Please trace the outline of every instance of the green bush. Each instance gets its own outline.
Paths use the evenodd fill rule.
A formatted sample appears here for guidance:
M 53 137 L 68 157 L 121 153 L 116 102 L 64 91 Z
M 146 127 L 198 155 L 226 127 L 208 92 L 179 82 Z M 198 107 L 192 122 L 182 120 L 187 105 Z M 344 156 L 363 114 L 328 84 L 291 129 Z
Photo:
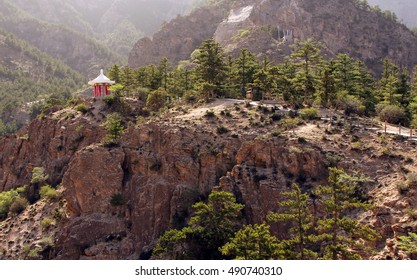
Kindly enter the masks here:
M 217 127 L 217 133 L 220 134 L 224 134 L 229 132 L 229 129 L 222 125 L 221 125 Z
M 207 118 L 214 118 L 216 116 L 214 111 L 212 110 L 207 110 L 204 116 Z
M 42 167 L 34 167 L 32 171 L 32 176 L 31 183 L 34 184 L 45 182 L 47 180 L 49 176 L 46 174 L 45 173 L 45 169 Z
M 196 92 L 192 91 L 187 91 L 185 95 L 183 96 L 183 100 L 184 99 L 186 103 L 193 104 L 197 102 L 199 98 L 199 96 Z
M 19 196 L 22 192 L 26 191 L 25 190 L 24 186 L 20 188 L 0 193 L 0 220 L 4 219 L 6 218 L 11 206 Z
M 319 113 L 317 109 L 313 108 L 306 108 L 301 110 L 300 111 L 300 117 L 304 120 L 314 120 L 319 118 Z
M 119 193 L 117 194 L 112 195 L 111 199 L 110 200 L 111 205 L 116 206 L 120 206 L 124 205 L 124 199 L 122 194 Z
M 167 93 L 166 92 L 163 88 L 159 88 L 159 89 L 152 92 L 148 95 L 146 105 L 149 110 L 154 111 L 158 111 L 165 106 L 166 102 Z
M 10 204 L 9 212 L 15 214 L 19 214 L 24 211 L 28 204 L 28 200 L 26 198 L 19 196 L 18 197 L 17 196 L 11 205 Z
M 101 125 L 106 128 L 106 129 L 108 133 L 107 134 L 103 144 L 108 147 L 113 146 L 118 144 L 121 137 L 123 133 L 124 128 L 122 124 L 123 118 L 120 114 L 116 113 L 114 113 L 107 116 L 107 121 Z
M 39 192 L 39 193 L 42 199 L 43 198 L 52 201 L 58 199 L 60 195 L 59 196 L 59 192 L 55 189 L 48 185 L 43 185 L 45 186 L 42 186 Z
M 47 217 L 43 219 L 40 224 L 42 229 L 42 231 L 46 231 L 52 227 L 55 223 L 54 219 L 50 217 Z
M 343 106 L 344 112 L 347 116 L 355 114 L 359 115 L 363 115 L 365 113 L 366 109 L 367 108 L 363 105 L 361 101 L 356 98 L 351 96 L 347 96 L 344 100 Z
M 116 103 L 117 103 L 118 99 L 119 98 L 115 95 L 108 95 L 104 97 L 103 100 L 109 107 Z
M 89 108 L 86 104 L 82 103 L 80 104 L 78 104 L 75 108 L 75 110 L 82 113 L 83 114 L 87 113 L 89 109 Z
M 406 113 L 403 109 L 398 106 L 394 105 L 388 105 L 384 106 L 378 106 L 379 115 L 378 113 L 378 115 L 381 121 L 385 121 L 392 124 L 397 124 L 401 123 L 401 124 L 405 125 L 408 123 L 408 119 Z

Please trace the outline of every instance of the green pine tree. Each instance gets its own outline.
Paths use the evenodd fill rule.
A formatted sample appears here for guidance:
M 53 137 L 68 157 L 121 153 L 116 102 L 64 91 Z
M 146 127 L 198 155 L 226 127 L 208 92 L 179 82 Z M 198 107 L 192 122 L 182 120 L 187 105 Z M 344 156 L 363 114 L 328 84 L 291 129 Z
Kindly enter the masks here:
M 291 192 L 287 192 L 283 194 L 286 199 L 277 204 L 283 209 L 278 213 L 270 213 L 268 216 L 268 220 L 274 222 L 283 222 L 290 223 L 289 235 L 288 239 L 281 240 L 280 244 L 283 256 L 287 259 L 296 260 L 314 259 L 317 257 L 317 253 L 309 249 L 314 242 L 316 237 L 312 233 L 314 216 L 310 213 L 308 204 L 309 200 L 309 194 L 303 193 L 297 184 L 293 183 Z
M 366 242 L 377 240 L 378 236 L 377 232 L 369 226 L 360 224 L 356 219 L 350 217 L 349 214 L 354 210 L 368 210 L 372 207 L 369 203 L 363 202 L 354 195 L 358 190 L 358 183 L 367 179 L 356 176 L 351 176 L 347 174 L 342 170 L 335 168 L 329 168 L 330 173 L 327 186 L 319 186 L 314 193 L 319 197 L 319 201 L 323 208 L 325 216 L 317 221 L 318 240 L 320 240 L 321 254 L 321 258 L 337 260 L 340 259 L 360 259 L 363 252 L 367 249 Z
M 279 259 L 280 257 L 279 243 L 277 238 L 270 233 L 269 226 L 265 224 L 259 225 L 249 225 L 237 232 L 233 238 L 220 249 L 223 255 L 227 256 L 231 256 L 235 259 L 240 260 L 266 260 Z

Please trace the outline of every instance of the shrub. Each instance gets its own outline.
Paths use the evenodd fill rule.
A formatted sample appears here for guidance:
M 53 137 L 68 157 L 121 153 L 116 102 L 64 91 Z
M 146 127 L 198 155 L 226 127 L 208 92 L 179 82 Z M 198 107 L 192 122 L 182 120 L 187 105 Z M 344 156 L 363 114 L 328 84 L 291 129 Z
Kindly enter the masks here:
M 116 206 L 120 206 L 124 205 L 124 199 L 122 194 L 118 193 L 119 194 L 113 194 L 110 200 L 111 205 Z
M 207 110 L 204 116 L 207 118 L 214 118 L 215 116 L 215 112 L 212 110 Z
M 59 198 L 59 194 L 57 190 L 48 185 L 43 185 L 45 186 L 42 186 L 39 192 L 39 193 L 42 199 L 43 198 L 51 201 L 56 199 Z
M 229 129 L 222 125 L 221 125 L 217 127 L 217 133 L 220 134 L 225 134 L 229 132 Z
M 18 196 L 20 197 L 16 197 L 12 204 L 10 205 L 9 212 L 15 214 L 19 214 L 24 211 L 28 204 L 28 200 L 26 198 L 22 197 Z
M 400 194 L 405 194 L 409 189 L 409 185 L 403 182 L 399 182 L 397 185 L 397 188 Z
M 307 143 L 307 140 L 303 137 L 298 137 L 298 142 L 302 144 Z
M 88 112 L 89 108 L 86 104 L 82 103 L 80 104 L 78 104 L 75 108 L 75 110 L 84 114 Z
M 304 120 L 314 120 L 319 118 L 319 113 L 317 109 L 313 108 L 305 108 L 300 111 L 300 117 Z
M 399 248 L 407 253 L 409 253 L 413 254 L 417 253 L 417 234 L 409 231 L 408 236 L 401 236 L 398 238 L 399 240 L 398 242 Z
M 345 100 L 344 98 L 343 108 L 346 115 L 348 115 L 348 116 L 353 114 L 362 115 L 364 114 L 366 110 L 365 106 L 361 103 L 361 101 L 354 97 L 350 96 L 346 96 Z
M 46 231 L 52 227 L 55 223 L 54 219 L 50 217 L 47 217 L 43 219 L 40 224 L 42 229 L 42 231 Z
M 9 191 L 3 192 L 0 193 L 0 220 L 4 219 L 6 218 L 11 206 L 19 196 L 20 194 L 21 193 L 25 191 L 25 187 L 20 187 L 22 188 L 14 189 Z
M 282 134 L 281 133 L 279 130 L 275 130 L 271 132 L 271 136 L 274 137 L 278 137 Z
M 154 111 L 158 111 L 165 106 L 166 102 L 167 93 L 166 92 L 163 88 L 159 88 L 159 89 L 152 92 L 148 95 L 146 105 L 149 110 Z
M 417 173 L 412 172 L 412 173 L 407 174 L 407 182 L 410 187 L 412 184 L 412 186 L 417 185 Z
M 31 183 L 34 184 L 45 182 L 48 179 L 49 175 L 45 174 L 45 169 L 42 167 L 34 167 L 32 171 L 32 176 Z
M 408 123 L 408 119 L 404 109 L 401 108 L 395 105 L 388 105 L 381 108 L 382 107 L 377 108 L 379 109 L 379 113 L 378 115 L 381 120 L 382 121 L 386 121 L 389 123 L 393 124 L 397 124 L 401 123 L 401 124 L 405 125 Z
M 109 107 L 118 102 L 118 96 L 114 95 L 108 95 L 104 97 L 103 100 Z
M 192 91 L 187 91 L 183 97 L 183 99 L 184 99 L 186 103 L 192 104 L 198 101 L 199 97 L 199 96 L 196 92 Z
M 278 121 L 282 120 L 283 116 L 283 115 L 279 113 L 275 113 L 271 116 L 271 120 L 275 122 Z

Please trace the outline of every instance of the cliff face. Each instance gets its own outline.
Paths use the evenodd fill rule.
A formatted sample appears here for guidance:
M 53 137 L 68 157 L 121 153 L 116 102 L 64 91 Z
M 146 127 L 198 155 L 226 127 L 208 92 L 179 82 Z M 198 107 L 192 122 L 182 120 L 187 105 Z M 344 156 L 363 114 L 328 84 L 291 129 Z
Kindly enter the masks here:
M 12 137 L 0 139 L 0 184 L 2 192 L 30 182 L 32 168 L 41 165 L 49 176 L 48 183 L 62 185 L 67 218 L 59 223 L 55 232 L 55 253 L 52 258 L 65 259 L 129 259 L 146 258 L 159 236 L 170 227 L 180 227 L 184 225 L 190 214 L 192 204 L 208 195 L 215 186 L 234 192 L 240 201 L 248 206 L 245 215 L 247 222 L 259 222 L 265 219 L 267 213 L 273 209 L 282 192 L 294 178 L 305 178 L 304 183 L 312 184 L 316 181 L 321 181 L 327 176 L 321 152 L 313 150 L 292 154 L 289 140 L 284 138 L 250 141 L 254 136 L 240 138 L 217 134 L 210 128 L 191 124 L 187 121 L 174 124 L 163 122 L 152 122 L 138 126 L 130 126 L 125 132 L 120 147 L 106 148 L 99 144 L 105 133 L 94 117 L 75 114 L 67 109 L 33 122 L 25 132 L 29 140 Z M 7 258 L 17 258 L 22 252 L 21 246 L 37 236 L 12 237 L 23 230 L 26 222 L 10 218 L 5 224 L 14 224 L 14 229 L 8 227 L 0 235 L 8 250 Z M 114 195 L 121 195 L 123 202 L 116 206 L 110 202 Z M 94 107 L 101 108 L 102 104 L 92 103 Z M 8 245 L 6 240 L 16 240 Z M 29 218 L 32 210 L 26 210 Z
M 162 30 L 155 35 L 153 40 L 147 39 L 140 40 L 132 51 L 129 58 L 129 65 L 134 67 L 151 63 L 157 63 L 161 57 L 166 56 L 176 62 L 180 60 L 188 59 L 193 50 L 187 51 L 177 49 L 180 45 L 177 41 L 181 38 L 188 42 L 190 37 L 196 41 L 194 45 L 199 46 L 204 39 L 214 37 L 228 52 L 237 53 L 243 46 L 256 53 L 265 53 L 273 60 L 279 60 L 289 53 L 291 45 L 295 39 L 302 40 L 314 38 L 323 43 L 327 54 L 334 55 L 341 52 L 350 54 L 354 57 L 362 59 L 373 69 L 377 69 L 384 58 L 389 57 L 400 65 L 406 66 L 410 68 L 417 64 L 417 55 L 411 47 L 417 43 L 417 37 L 410 31 L 402 25 L 369 10 L 360 8 L 351 1 L 299 0 L 273 0 L 261 1 L 251 0 L 228 5 L 225 3 L 212 7 L 211 10 L 219 10 L 219 17 L 214 17 L 206 10 L 201 9 L 184 18 L 177 19 L 164 26 Z M 189 21 L 196 17 L 207 26 L 204 34 Z
M 133 67 L 141 66 L 159 62 L 161 58 L 166 57 L 175 62 L 188 59 L 191 53 L 200 45 L 203 40 L 213 36 L 219 22 L 221 22 L 224 16 L 224 10 L 220 7 L 215 7 L 211 8 L 202 8 L 197 10 L 190 15 L 185 17 L 178 17 L 167 24 L 163 25 L 160 31 L 153 35 L 152 39 L 148 38 L 144 38 L 138 41 L 129 55 L 129 65 Z
M 398 237 L 417 230 L 417 224 L 413 210 L 417 206 L 415 182 L 399 189 L 399 184 L 404 182 L 407 173 L 417 173 L 414 163 L 417 159 L 414 142 L 388 137 L 380 137 L 372 131 L 357 127 L 348 135 L 346 131 L 319 121 L 301 126 L 291 131 L 283 131 L 280 137 L 269 134 L 280 125 L 272 123 L 263 126 L 251 126 L 248 115 L 255 116 L 261 111 L 228 101 L 217 101 L 202 108 L 178 108 L 139 125 L 129 124 L 118 147 L 106 148 L 101 143 L 106 133 L 101 125 L 112 109 L 99 100 L 83 100 L 91 108 L 83 115 L 71 107 L 36 120 L 17 135 L 0 139 L 0 192 L 30 184 L 33 167 L 43 167 L 49 176 L 47 183 L 60 186 L 61 200 L 49 201 L 42 199 L 28 207 L 20 215 L 11 215 L 0 223 L 0 243 L 4 249 L 1 259 L 29 258 L 27 248 L 45 248 L 36 258 L 55 259 L 148 259 L 157 240 L 167 229 L 183 227 L 191 216 L 193 203 L 205 199 L 214 188 L 232 192 L 245 207 L 243 212 L 246 223 L 262 223 L 270 211 L 279 211 L 278 203 L 294 181 L 308 193 L 316 186 L 326 184 L 328 165 L 332 163 L 351 172 L 357 170 L 370 178 L 371 182 L 360 186 L 356 195 L 372 204 L 373 208 L 369 211 L 351 213 L 352 217 L 375 228 L 382 237 L 371 247 L 379 254 L 373 258 L 382 259 L 389 258 L 400 259 L 409 257 L 398 249 Z M 285 228 L 272 225 L 273 232 L 280 237 L 286 234 Z M 43 228 L 42 220 L 53 217 L 54 223 L 50 229 Z M 212 119 L 202 117 L 208 108 L 214 110 L 216 117 Z M 220 124 L 228 128 L 229 133 L 219 134 L 216 130 Z M 48 249 L 40 246 L 46 237 L 53 246 Z M 220 112 L 227 109 L 232 116 L 221 116 Z M 360 146 L 351 144 L 351 139 L 360 139 Z M 321 211 L 312 201 L 311 211 Z M 136 119 L 129 115 L 125 124 Z

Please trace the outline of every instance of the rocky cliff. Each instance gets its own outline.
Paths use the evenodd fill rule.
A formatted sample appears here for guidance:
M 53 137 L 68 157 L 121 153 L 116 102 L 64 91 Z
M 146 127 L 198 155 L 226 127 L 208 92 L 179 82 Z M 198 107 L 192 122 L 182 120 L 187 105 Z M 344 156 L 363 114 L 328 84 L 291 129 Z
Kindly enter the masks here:
M 261 1 L 254 0 L 250 1 L 222 1 L 210 7 L 197 10 L 187 17 L 180 17 L 165 25 L 162 30 L 154 35 L 153 39 L 140 39 L 129 56 L 129 65 L 134 67 L 157 62 L 165 55 L 175 62 L 188 59 L 191 53 L 205 38 L 214 37 L 228 51 L 232 53 L 238 53 L 241 48 L 246 48 L 258 54 L 266 54 L 273 60 L 279 60 L 289 53 L 291 44 L 296 40 L 305 40 L 309 38 L 314 38 L 323 43 L 328 55 L 334 55 L 338 53 L 347 53 L 366 62 L 374 70 L 378 69 L 384 57 L 389 57 L 398 64 L 406 66 L 410 68 L 417 64 L 417 55 L 413 48 L 417 41 L 417 37 L 403 25 L 386 18 L 381 14 L 359 6 L 352 1 L 302 0 L 275 0 Z
M 373 181 L 357 190 L 361 199 L 369 200 L 375 207 L 369 211 L 351 213 L 357 219 L 374 227 L 382 237 L 372 247 L 379 254 L 373 258 L 405 258 L 409 257 L 398 249 L 397 237 L 417 229 L 417 224 L 411 210 L 417 206 L 414 184 L 401 191 L 397 186 L 408 173 L 416 172 L 413 163 L 417 158 L 415 143 L 398 138 L 383 138 L 359 125 L 352 132 L 351 141 L 346 131 L 336 127 L 332 128 L 324 121 L 302 125 L 293 131 L 282 130 L 281 136 L 269 133 L 276 128 L 282 129 L 279 123 L 267 122 L 261 126 L 251 125 L 249 117 L 261 118 L 273 111 L 261 113 L 256 107 L 246 107 L 241 104 L 221 100 L 201 108 L 173 108 L 162 116 L 156 116 L 136 125 L 132 123 L 136 117 L 134 112 L 141 107 L 140 103 L 129 103 L 132 110 L 126 116 L 126 128 L 119 146 L 108 148 L 101 144 L 106 133 L 100 125 L 115 108 L 109 107 L 99 100 L 81 100 L 90 108 L 83 114 L 70 107 L 37 120 L 16 136 L 10 136 L 0 140 L 0 192 L 30 184 L 33 167 L 43 167 L 48 176 L 47 183 L 57 186 L 61 197 L 59 201 L 42 199 L 27 208 L 19 215 L 12 215 L 0 224 L 0 241 L 4 249 L 0 258 L 7 259 L 29 258 L 64 259 L 148 259 L 157 239 L 169 228 L 181 228 L 189 220 L 192 203 L 205 199 L 212 189 L 222 189 L 234 193 L 238 201 L 245 205 L 244 216 L 247 223 L 261 223 L 269 212 L 278 210 L 277 202 L 282 199 L 282 192 L 288 191 L 292 182 L 298 183 L 307 193 L 315 186 L 326 183 L 327 167 L 335 164 L 348 170 L 360 170 Z M 54 216 L 53 226 L 46 228 L 41 221 Z M 210 106 L 216 117 L 207 119 L 203 114 Z M 272 226 L 273 232 L 284 235 L 284 229 Z M 219 133 L 217 128 L 221 125 L 229 130 L 225 133 Z M 37 248 L 43 248 L 37 254 L 29 253 Z M 359 138 L 361 146 L 351 144 Z M 48 241 L 49 249 L 45 248 L 45 237 Z M 221 115 L 227 109 L 229 116 Z M 268 110 L 278 110 L 272 106 Z M 112 203 L 114 197 L 119 199 Z

